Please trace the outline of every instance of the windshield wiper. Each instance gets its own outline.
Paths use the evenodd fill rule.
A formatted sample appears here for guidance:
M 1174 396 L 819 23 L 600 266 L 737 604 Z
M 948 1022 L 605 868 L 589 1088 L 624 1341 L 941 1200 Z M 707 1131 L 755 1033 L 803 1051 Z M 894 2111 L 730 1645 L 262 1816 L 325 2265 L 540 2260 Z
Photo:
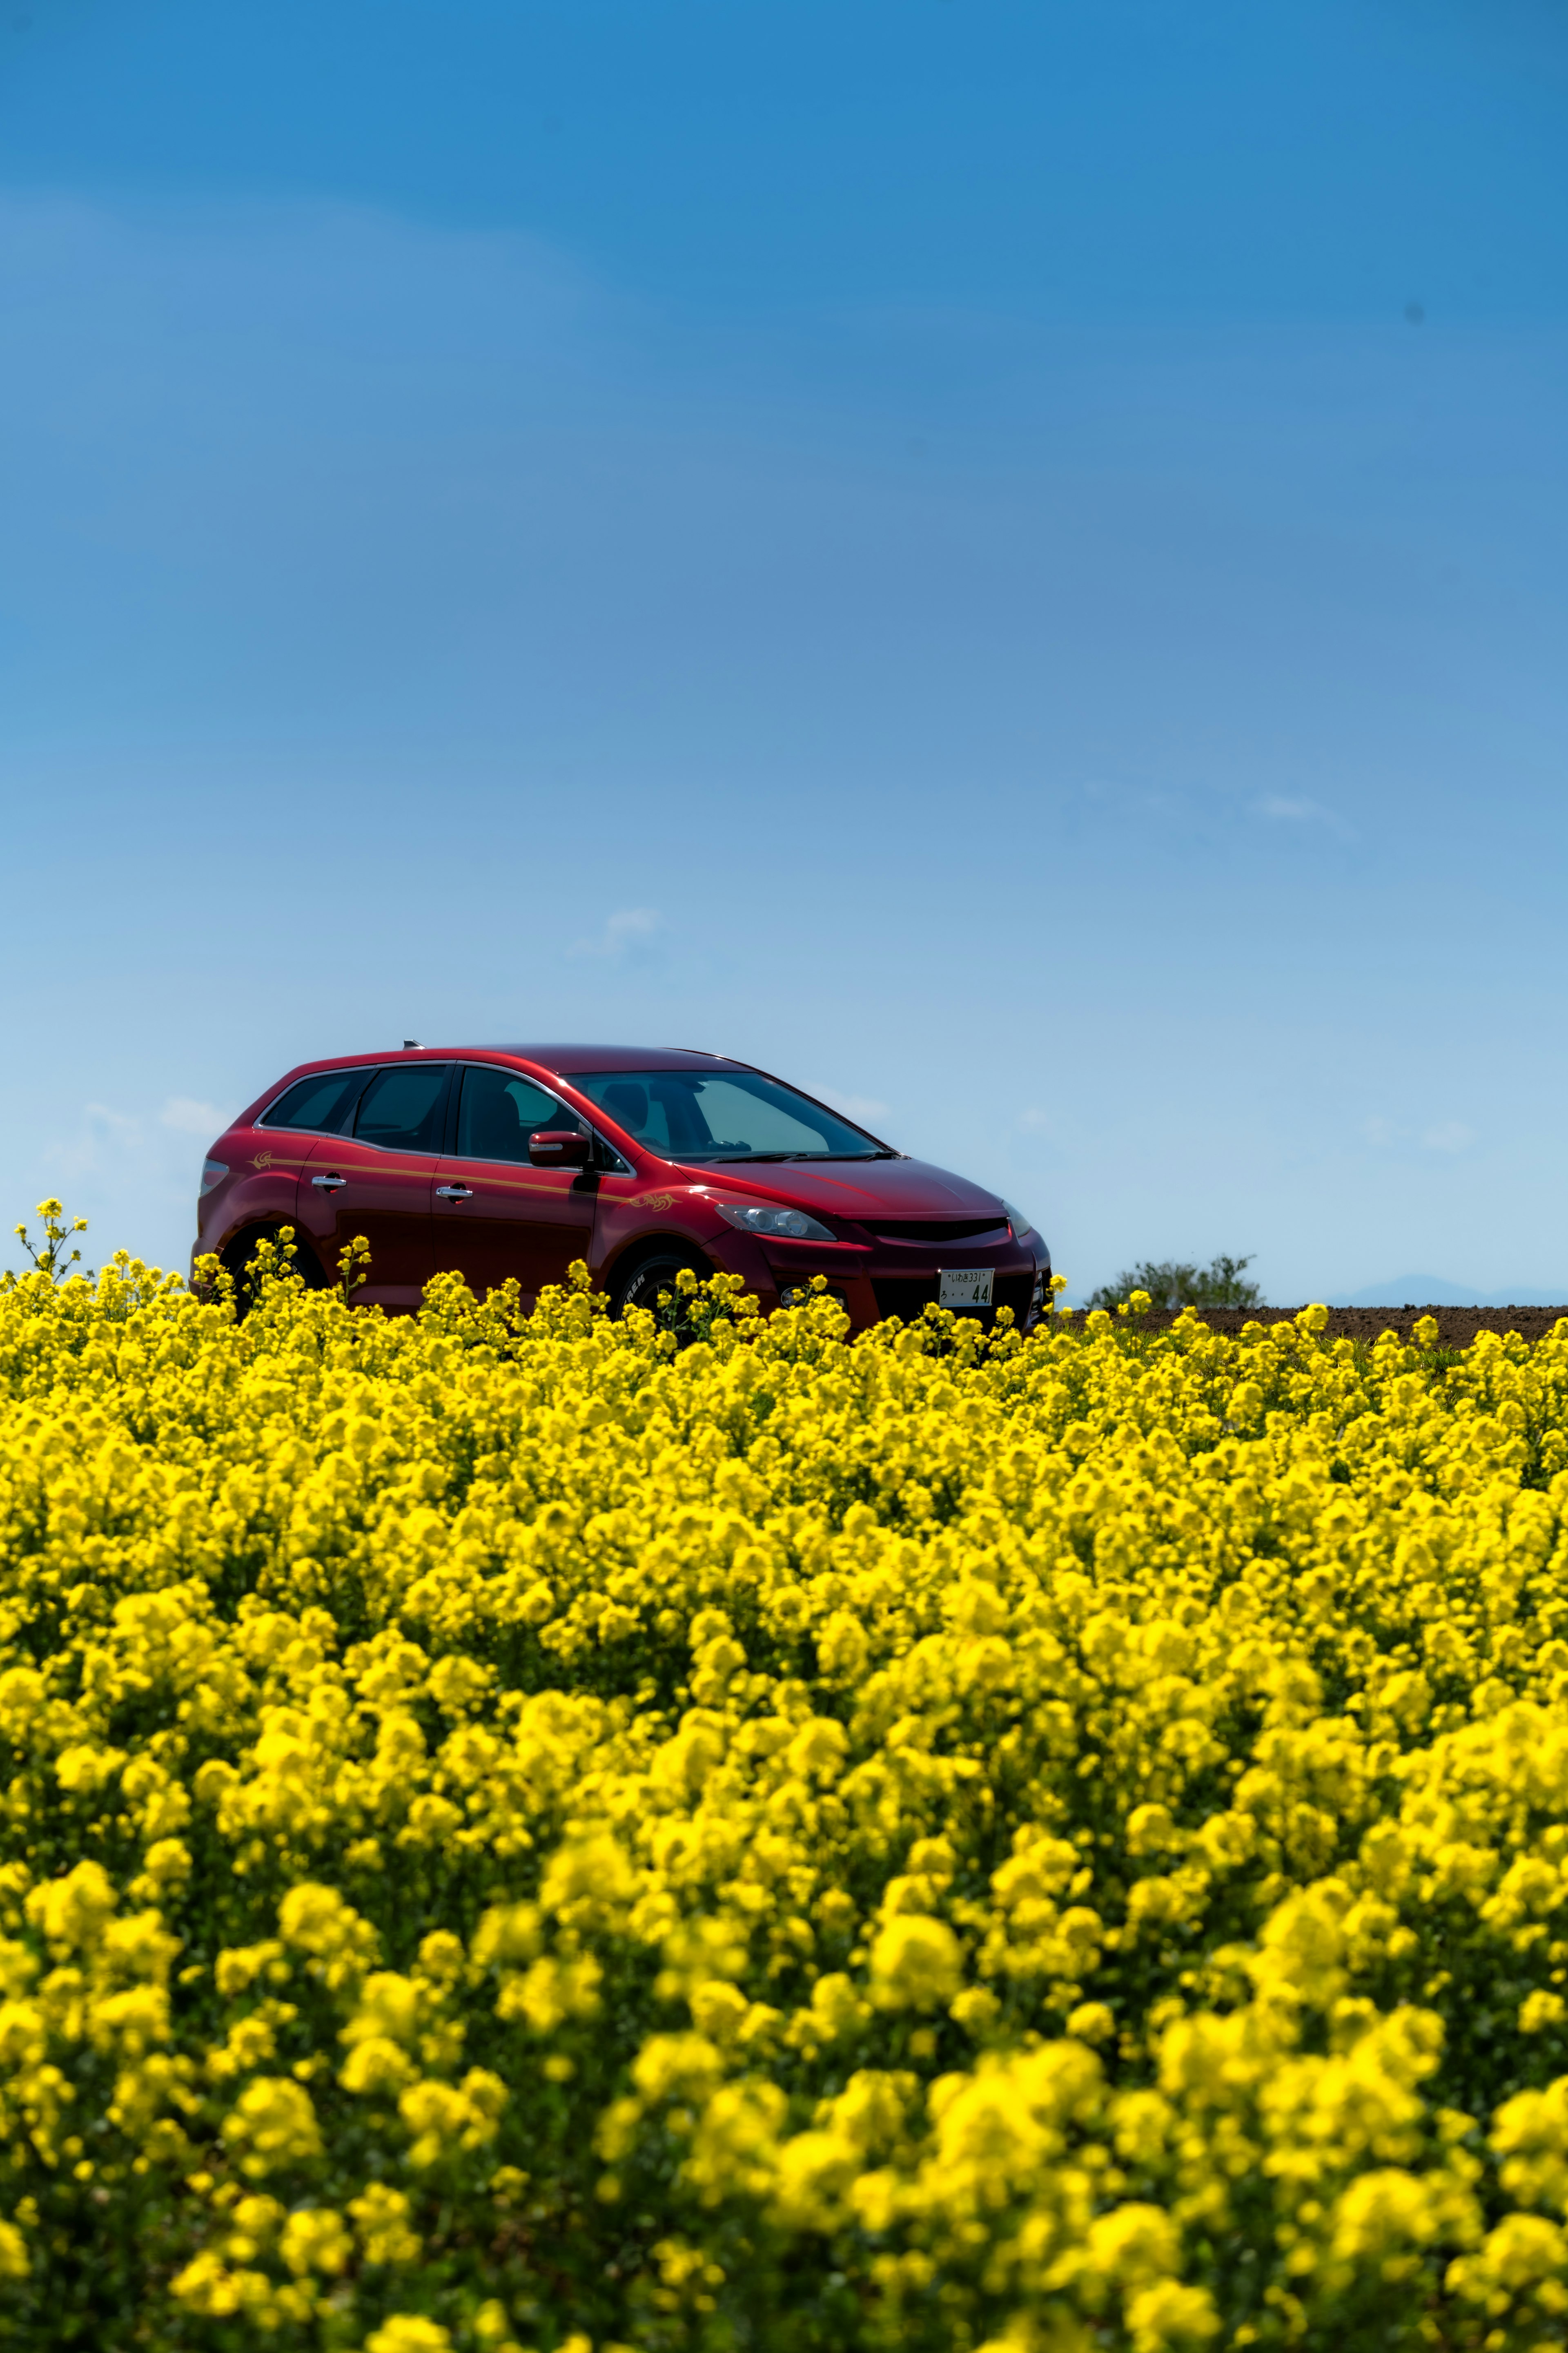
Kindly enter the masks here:
M 828 1152 L 790 1151 L 701 1155 L 705 1160 L 713 1161 L 778 1164 L 787 1162 L 816 1161 L 856 1161 L 901 1156 L 889 1149 L 862 1154 L 838 1154 Z

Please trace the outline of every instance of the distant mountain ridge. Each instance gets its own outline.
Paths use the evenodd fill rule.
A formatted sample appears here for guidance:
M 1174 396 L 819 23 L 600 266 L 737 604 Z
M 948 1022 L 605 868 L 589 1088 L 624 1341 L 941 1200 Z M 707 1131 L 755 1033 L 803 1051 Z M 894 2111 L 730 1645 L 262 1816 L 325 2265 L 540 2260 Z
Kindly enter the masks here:
M 1393 1307 L 1438 1305 L 1490 1307 L 1568 1305 L 1568 1282 L 1554 1289 L 1516 1285 L 1490 1293 L 1458 1285 L 1432 1274 L 1412 1273 L 1371 1285 L 1352 1294 L 1331 1295 L 1323 1303 L 1333 1306 L 1360 1307 Z

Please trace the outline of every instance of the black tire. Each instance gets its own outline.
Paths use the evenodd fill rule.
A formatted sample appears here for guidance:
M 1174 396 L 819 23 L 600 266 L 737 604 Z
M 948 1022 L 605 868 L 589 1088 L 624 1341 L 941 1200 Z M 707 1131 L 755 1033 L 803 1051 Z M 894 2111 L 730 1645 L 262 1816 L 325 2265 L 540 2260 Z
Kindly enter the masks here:
M 614 1277 L 611 1286 L 611 1311 L 619 1318 L 629 1306 L 656 1310 L 660 1291 L 676 1295 L 676 1279 L 681 1271 L 688 1268 L 701 1281 L 707 1281 L 713 1271 L 709 1262 L 695 1250 L 676 1243 L 662 1245 L 639 1259 L 629 1270 Z

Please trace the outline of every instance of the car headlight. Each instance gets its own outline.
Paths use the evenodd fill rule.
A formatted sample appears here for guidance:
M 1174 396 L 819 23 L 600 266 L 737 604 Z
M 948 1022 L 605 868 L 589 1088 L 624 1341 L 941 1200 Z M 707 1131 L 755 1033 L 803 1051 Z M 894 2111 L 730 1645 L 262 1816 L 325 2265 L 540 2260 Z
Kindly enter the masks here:
M 778 1205 L 731 1202 L 712 1202 L 712 1206 L 721 1219 L 739 1230 L 763 1236 L 830 1242 L 837 1239 L 827 1227 L 801 1210 Z
M 198 1195 L 198 1198 L 204 1198 L 214 1189 L 228 1173 L 227 1166 L 209 1157 L 204 1163 Z
M 1031 1221 L 1017 1208 L 1004 1199 L 1003 1208 L 1012 1227 L 1015 1239 L 1021 1241 L 1027 1238 L 1034 1230 Z

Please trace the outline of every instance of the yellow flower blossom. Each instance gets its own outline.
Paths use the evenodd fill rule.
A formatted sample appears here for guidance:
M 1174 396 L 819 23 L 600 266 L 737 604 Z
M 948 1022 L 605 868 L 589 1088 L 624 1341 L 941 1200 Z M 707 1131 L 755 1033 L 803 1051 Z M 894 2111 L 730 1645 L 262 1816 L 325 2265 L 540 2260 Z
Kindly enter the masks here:
M 225 2141 L 238 2153 L 241 2170 L 255 2180 L 317 2157 L 322 2147 L 318 2123 L 308 2091 L 297 2083 L 285 2078 L 258 2076 L 247 2086 L 222 2126 Z
M 929 2008 L 950 2000 L 958 1991 L 963 1966 L 962 1950 L 951 1928 L 942 1921 L 915 1915 L 895 1916 L 878 1935 L 871 1951 L 870 1985 L 872 2000 L 884 2008 Z
M 378 2181 L 369 2185 L 362 2194 L 349 2201 L 348 2209 L 367 2263 L 374 2264 L 406 2264 L 418 2260 L 422 2242 L 409 2224 L 410 2200 L 405 2194 Z
M 289 2216 L 282 2229 L 279 2249 L 283 2261 L 296 2276 L 304 2276 L 314 2271 L 332 2276 L 343 2270 L 353 2253 L 352 2242 L 341 2216 L 330 2209 L 301 2210 Z
M 376 2353 L 799 2340 L 921 2353 L 1189 2353 L 1318 2342 L 1528 2353 L 1568 2322 L 1568 1337 L 1330 1341 L 1322 1310 L 1222 1338 L 1197 1317 L 1049 1314 L 1028 1339 L 940 1313 L 849 1339 L 831 1298 L 763 1319 L 721 1278 L 693 1300 L 690 1346 L 637 1311 L 616 1322 L 576 1279 L 529 1314 L 440 1276 L 417 1315 L 395 1320 L 289 1279 L 285 1247 L 243 1320 L 214 1268 L 202 1296 L 122 1258 L 92 1281 L 0 1282 L 0 2327 L 47 2348 L 59 2314 L 114 2351 L 130 2341 L 339 2342 Z
M 452 2353 L 453 2338 L 446 2327 L 418 2315 L 395 2315 L 369 2335 L 365 2341 L 365 2353 Z

